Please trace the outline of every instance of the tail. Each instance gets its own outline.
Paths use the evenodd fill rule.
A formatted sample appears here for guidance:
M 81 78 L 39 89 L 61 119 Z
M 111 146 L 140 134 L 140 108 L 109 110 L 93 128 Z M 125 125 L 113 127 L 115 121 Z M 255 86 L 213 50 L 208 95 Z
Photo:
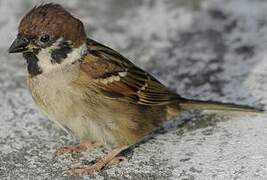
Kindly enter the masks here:
M 264 110 L 244 105 L 240 105 L 229 103 L 225 103 L 213 101 L 204 101 L 196 100 L 184 99 L 183 101 L 179 103 L 181 109 L 186 110 L 184 111 L 193 110 L 207 110 L 222 111 L 241 112 L 259 113 L 263 113 L 264 111 Z

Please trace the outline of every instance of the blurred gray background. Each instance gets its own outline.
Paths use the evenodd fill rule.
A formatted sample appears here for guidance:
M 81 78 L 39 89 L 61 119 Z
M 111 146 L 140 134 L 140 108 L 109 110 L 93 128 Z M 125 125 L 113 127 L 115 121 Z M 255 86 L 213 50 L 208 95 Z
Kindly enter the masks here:
M 109 0 L 85 1 L 61 0 L 56 2 L 61 4 L 84 22 L 88 36 L 117 50 L 141 67 L 147 70 L 169 87 L 185 97 L 237 103 L 260 107 L 264 107 L 267 102 L 267 56 L 266 52 L 267 28 L 267 1 L 259 0 L 147 0 Z M 226 117 L 221 115 L 198 113 L 179 118 L 175 122 L 170 124 L 167 132 L 161 133 L 154 138 L 136 148 L 129 157 L 129 161 L 104 171 L 93 177 L 84 178 L 110 179 L 267 179 L 267 118 L 263 116 L 252 117 L 243 115 Z M 88 163 L 102 153 L 98 151 L 89 152 L 73 157 L 55 158 L 53 153 L 57 147 L 76 142 L 73 138 L 67 135 L 59 129 L 37 110 L 27 90 L 25 83 L 26 72 L 24 59 L 19 55 L 9 55 L 6 51 L 17 33 L 17 26 L 22 16 L 32 7 L 46 1 L 20 0 L 0 0 L 0 103 L 0 179 L 53 179 L 65 177 L 64 170 L 71 165 L 77 163 Z M 191 119 L 188 123 L 178 128 L 175 126 L 183 121 Z

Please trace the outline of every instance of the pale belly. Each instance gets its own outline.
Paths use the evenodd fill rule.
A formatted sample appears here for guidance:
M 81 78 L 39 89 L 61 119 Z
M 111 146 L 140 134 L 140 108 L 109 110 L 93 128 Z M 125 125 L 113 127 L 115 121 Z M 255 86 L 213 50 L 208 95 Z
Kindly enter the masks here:
M 125 105 L 118 108 L 116 104 L 113 100 L 104 100 L 92 91 L 88 90 L 87 89 L 86 94 L 68 83 L 71 82 L 61 80 L 60 82 L 41 76 L 33 79 L 28 79 L 28 85 L 35 102 L 43 112 L 47 115 L 49 119 L 53 121 L 66 131 L 82 139 L 89 139 L 108 146 L 115 146 L 135 143 L 139 139 L 145 134 L 143 133 L 139 133 L 140 125 L 138 121 L 141 119 L 133 111 L 132 113 L 133 107 L 130 105 Z M 134 115 L 135 122 L 130 118 Z M 122 116 L 121 112 L 126 112 Z M 153 126 L 148 128 L 153 128 Z
M 89 139 L 108 146 L 115 146 L 133 144 L 140 140 L 145 135 L 150 132 L 167 119 L 166 110 L 165 106 L 150 107 L 150 106 L 143 107 L 139 105 L 135 105 L 117 100 L 107 98 L 100 93 L 96 93 L 89 88 L 86 88 L 82 86 L 77 86 L 73 83 L 80 73 L 77 69 L 54 74 L 50 73 L 49 75 L 45 76 L 41 74 L 33 78 L 28 78 L 28 86 L 34 100 L 41 110 L 47 115 L 49 119 L 57 123 L 60 127 L 78 137 L 81 139 Z

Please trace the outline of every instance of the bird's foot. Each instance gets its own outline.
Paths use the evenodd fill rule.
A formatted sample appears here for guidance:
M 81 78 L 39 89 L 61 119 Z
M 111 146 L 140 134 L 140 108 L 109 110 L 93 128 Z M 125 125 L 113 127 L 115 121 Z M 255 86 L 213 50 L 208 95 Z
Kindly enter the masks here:
M 90 149 L 94 149 L 98 147 L 101 147 L 101 145 L 95 142 L 93 142 L 89 140 L 82 140 L 80 144 L 76 145 L 71 145 L 62 147 L 56 150 L 55 155 L 57 156 L 61 156 L 67 154 L 76 154 L 86 151 Z
M 98 159 L 95 161 L 97 162 L 92 165 L 77 165 L 70 168 L 67 172 L 69 175 L 78 176 L 93 175 L 98 172 L 105 168 L 118 163 L 124 160 L 126 160 L 126 158 L 122 156 L 117 156 L 119 155 L 121 151 L 122 151 L 127 148 L 126 147 L 122 147 L 120 148 L 116 148 L 109 152 L 109 153 Z
M 109 167 L 113 165 L 119 164 L 120 162 L 127 161 L 127 158 L 124 156 L 117 156 L 113 158 L 105 167 Z

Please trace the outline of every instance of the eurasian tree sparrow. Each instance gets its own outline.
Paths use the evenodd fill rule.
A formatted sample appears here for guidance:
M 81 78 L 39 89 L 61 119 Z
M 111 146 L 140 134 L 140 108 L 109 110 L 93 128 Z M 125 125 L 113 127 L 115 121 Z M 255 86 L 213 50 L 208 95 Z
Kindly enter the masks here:
M 258 112 L 258 110 L 247 106 L 186 99 L 171 91 L 148 73 L 136 66 L 126 58 L 114 50 L 91 39 L 87 38 L 83 24 L 80 20 L 74 17 L 58 4 L 49 3 L 35 7 L 24 16 L 19 25 L 17 37 L 9 49 L 9 53 L 22 53 L 27 63 L 28 74 L 27 83 L 30 91 L 35 102 L 46 115 L 66 131 L 73 134 L 81 139 L 81 145 L 64 147 L 56 151 L 58 155 L 68 152 L 82 151 L 100 145 L 113 149 L 93 165 L 84 165 L 71 168 L 72 174 L 80 175 L 91 174 L 102 169 L 117 158 L 121 151 L 138 142 L 145 136 L 160 126 L 164 122 L 173 118 L 188 110 L 214 110 L 231 111 Z

